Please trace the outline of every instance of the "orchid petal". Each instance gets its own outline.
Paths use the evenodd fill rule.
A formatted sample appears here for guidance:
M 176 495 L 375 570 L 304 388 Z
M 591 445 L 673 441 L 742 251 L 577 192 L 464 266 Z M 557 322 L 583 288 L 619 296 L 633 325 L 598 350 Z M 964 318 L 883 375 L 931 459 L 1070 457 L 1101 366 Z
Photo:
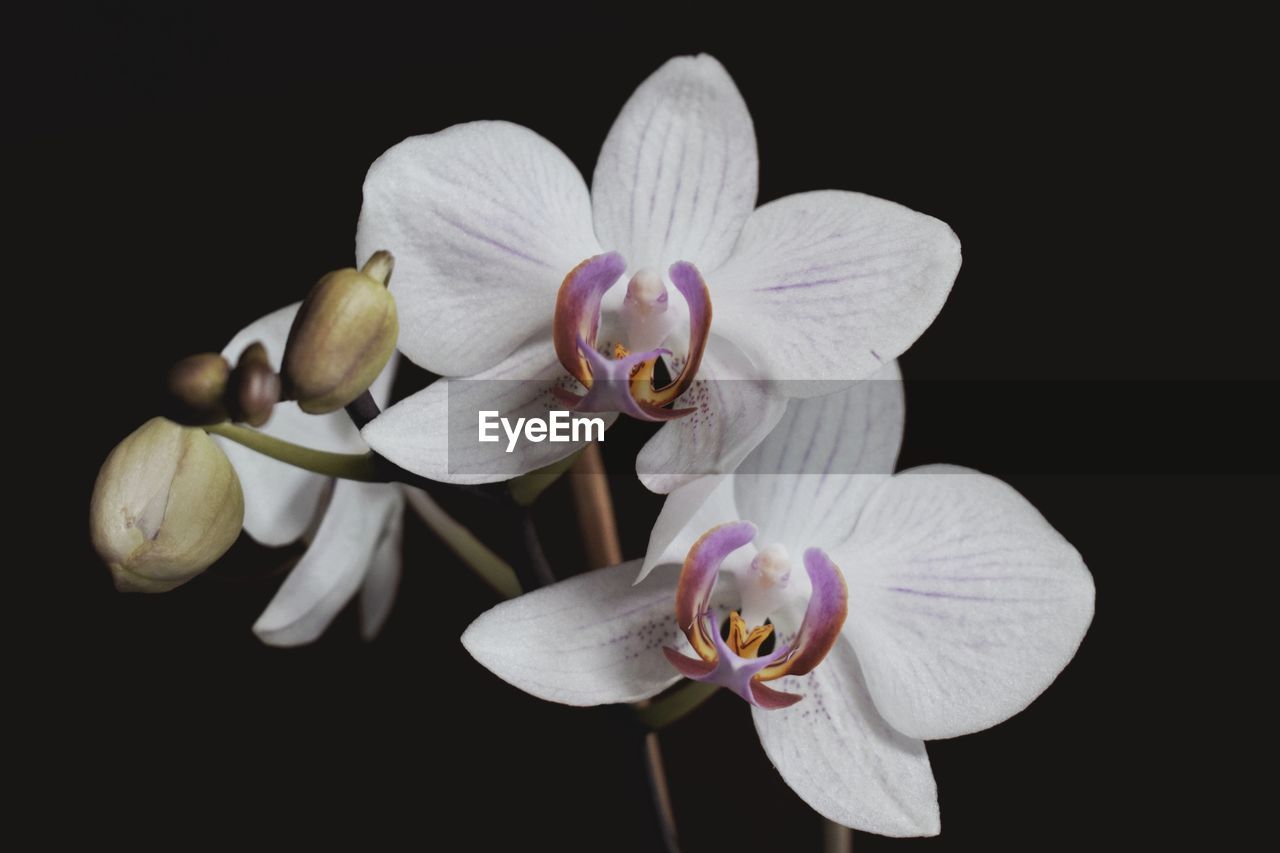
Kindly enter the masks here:
M 728 73 L 713 57 L 702 55 L 673 58 L 643 82 L 626 103 L 604 142 L 593 176 L 592 195 L 596 232 L 603 244 L 620 250 L 636 268 L 661 268 L 684 257 L 711 269 L 726 260 L 755 204 L 758 166 L 754 130 L 746 105 Z
M 327 478 L 265 456 L 234 442 L 215 436 L 237 471 L 245 498 L 244 530 L 261 545 L 280 546 L 296 541 L 313 523 L 327 484 Z M 344 411 L 319 416 L 303 413 L 294 402 L 281 402 L 274 407 L 270 419 L 259 431 L 284 440 L 321 450 L 340 453 L 364 452 L 367 448 Z M 255 342 L 263 342 L 273 368 L 279 369 L 289 331 L 300 304 L 296 303 L 271 313 L 251 324 L 235 336 L 222 352 L 234 365 L 245 348 Z M 370 390 L 385 399 L 395 367 L 393 358 Z
M 397 496 L 396 507 L 388 513 L 387 524 L 381 535 L 359 594 L 360 631 L 364 640 L 370 641 L 378 635 L 390 614 L 399 585 L 402 572 L 403 556 L 402 542 L 404 497 L 403 492 L 398 486 L 388 485 Z
M 600 318 L 602 296 L 615 284 L 626 268 L 625 260 L 615 251 L 586 259 L 573 268 L 564 279 L 556 299 L 553 327 L 553 339 L 558 359 L 567 372 L 585 385 L 591 386 L 592 373 L 579 350 L 581 344 L 594 351 Z
M 729 474 L 699 478 L 675 490 L 667 497 L 652 529 L 646 553 L 637 582 L 642 581 L 655 566 L 667 563 L 682 563 L 689 550 L 703 533 L 711 528 L 740 518 L 734 502 L 733 480 Z
M 544 700 L 579 706 L 640 701 L 657 694 L 681 678 L 660 651 L 664 647 L 688 648 L 672 617 L 672 604 L 678 579 L 676 567 L 663 567 L 641 586 L 631 585 L 640 562 L 633 561 L 579 575 L 495 606 L 476 619 L 462 635 L 462 644 L 477 661 L 508 683 Z
M 785 781 L 809 806 L 832 821 L 861 830 L 888 836 L 936 835 L 940 830 L 936 788 L 923 741 L 896 732 L 877 712 L 859 670 L 859 664 L 848 642 L 838 641 L 823 664 L 804 676 L 786 681 L 786 686 L 803 695 L 803 701 L 790 708 L 752 708 L 752 715 L 765 752 Z
M 400 509 L 398 490 L 387 485 L 340 480 L 335 482 L 332 498 L 313 541 L 252 629 L 264 643 L 279 646 L 293 646 L 311 642 L 319 636 L 357 591 L 365 577 L 391 513 Z
M 692 547 L 681 569 L 675 597 L 675 615 L 678 626 L 686 635 L 693 648 L 703 660 L 713 661 L 718 656 L 714 642 L 719 638 L 713 627 L 713 637 L 706 637 L 702 618 L 709 610 L 713 590 L 724 559 L 732 552 L 750 543 L 755 538 L 756 526 L 749 522 L 735 522 L 718 526 L 704 533 Z
M 769 384 L 752 378 L 752 366 L 734 346 L 712 335 L 698 377 L 684 394 L 675 401 L 674 407 L 696 409 L 691 415 L 667 424 L 648 441 L 637 457 L 637 469 L 641 480 L 650 491 L 667 493 L 702 476 L 732 472 L 771 430 L 786 411 L 786 401 Z
M 809 547 L 804 554 L 804 561 L 811 588 L 811 592 L 799 630 L 794 638 L 788 644 L 794 652 L 787 659 L 763 671 L 759 677 L 763 682 L 787 675 L 803 675 L 813 670 L 828 654 L 838 639 L 847 614 L 847 588 L 842 573 L 821 549 Z
M 786 413 L 768 437 L 744 460 L 735 477 L 735 500 L 743 518 L 751 518 L 760 526 L 762 543 L 782 542 L 798 549 L 815 543 L 831 549 L 848 538 L 864 502 L 895 468 L 905 422 L 905 405 L 900 373 L 895 361 L 870 378 L 837 393 L 821 397 L 789 401 Z
M 851 610 L 846 634 L 852 638 L 878 710 L 896 729 L 910 735 L 930 739 L 955 736 L 987 728 L 1022 710 L 1054 680 L 1077 650 L 1093 614 L 1094 584 L 1077 551 L 1014 489 L 993 477 L 955 466 L 926 466 L 897 475 L 879 488 L 864 507 L 851 540 L 835 555 L 848 574 Z
M 746 224 L 732 259 L 708 276 L 716 284 L 716 331 L 740 345 L 768 378 L 794 380 L 862 379 L 900 355 L 925 331 L 943 305 L 961 264 L 959 242 L 945 223 L 891 202 L 851 192 L 821 191 L 788 196 L 760 207 Z
M 558 148 L 531 130 L 505 122 L 480 121 L 454 126 L 440 132 L 407 139 L 384 153 L 369 169 L 357 233 L 357 256 L 362 261 L 377 250 L 391 250 L 397 265 L 390 285 L 399 311 L 401 351 L 421 367 L 449 376 L 474 374 L 496 364 L 551 321 L 550 305 L 567 270 L 601 251 L 593 233 L 590 199 L 580 172 Z
M 505 452 L 509 442 L 502 428 L 496 428 L 497 442 L 478 442 L 478 417 L 480 411 L 495 411 L 515 424 L 517 418 L 546 418 L 551 408 L 562 409 L 551 390 L 564 377 L 550 340 L 540 339 L 527 343 L 495 367 L 467 379 L 441 379 L 391 407 L 364 427 L 363 436 L 372 448 L 399 466 L 436 481 L 467 484 L 498 482 L 544 467 L 579 450 L 586 442 L 518 441 L 512 452 Z M 607 427 L 617 415 L 602 414 Z

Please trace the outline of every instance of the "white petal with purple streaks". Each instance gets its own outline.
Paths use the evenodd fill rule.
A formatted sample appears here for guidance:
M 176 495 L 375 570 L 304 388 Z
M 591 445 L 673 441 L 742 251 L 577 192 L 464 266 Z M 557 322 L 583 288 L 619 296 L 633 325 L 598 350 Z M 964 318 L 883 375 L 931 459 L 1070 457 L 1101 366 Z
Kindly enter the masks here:
M 531 130 L 507 122 L 482 121 L 454 126 L 437 133 L 407 139 L 384 153 L 368 171 L 357 235 L 357 256 L 361 261 L 381 248 L 392 252 L 397 262 L 390 286 L 400 312 L 400 349 L 414 362 L 434 372 L 450 376 L 472 374 L 495 365 L 532 334 L 550 324 L 556 291 L 565 275 L 584 258 L 600 253 L 592 226 L 590 197 L 580 172 L 559 149 Z
M 938 465 L 914 469 L 892 478 L 873 494 L 861 514 L 852 538 L 833 554 L 848 581 L 850 610 L 845 632 L 854 641 L 876 708 L 900 732 L 927 739 L 951 737 L 993 726 L 1023 709 L 1054 680 L 1078 648 L 1093 615 L 1094 586 L 1078 552 L 1013 488 L 994 478 L 963 468 Z
M 723 267 L 705 274 L 714 289 L 716 331 L 738 343 L 766 374 L 774 379 L 807 380 L 862 379 L 899 356 L 921 335 L 941 309 L 960 266 L 960 242 L 945 223 L 891 202 L 852 192 L 829 190 L 787 196 L 758 208 L 748 221 L 733 255 Z
M 497 605 L 477 618 L 462 635 L 462 643 L 477 661 L 512 685 L 545 700 L 580 706 L 638 701 L 654 695 L 680 679 L 662 653 L 663 646 L 689 648 L 672 615 L 678 572 L 674 567 L 662 567 L 644 585 L 632 586 L 640 561 L 633 561 L 580 575 Z
M 839 639 L 824 662 L 806 676 L 781 680 L 778 685 L 805 698 L 790 708 L 751 710 L 765 752 L 785 781 L 809 806 L 832 821 L 864 831 L 891 836 L 937 835 L 940 825 L 936 787 L 923 741 L 896 732 L 877 712 L 861 676 L 857 658 L 847 642 Z
M 784 418 L 740 466 L 735 477 L 735 501 L 743 516 L 758 522 L 761 543 L 780 542 L 798 550 L 813 544 L 830 550 L 847 539 L 865 499 L 894 469 L 904 430 L 905 406 L 900 372 L 895 361 L 865 380 L 841 392 L 820 397 L 790 401 Z
M 676 260 L 689 260 L 706 270 L 726 260 L 755 204 L 758 166 L 754 130 L 746 105 L 728 73 L 713 57 L 704 55 L 673 58 L 643 82 L 629 99 L 611 129 L 599 155 L 591 189 L 596 231 L 603 246 L 621 251 L 635 269 L 649 267 L 662 270 Z

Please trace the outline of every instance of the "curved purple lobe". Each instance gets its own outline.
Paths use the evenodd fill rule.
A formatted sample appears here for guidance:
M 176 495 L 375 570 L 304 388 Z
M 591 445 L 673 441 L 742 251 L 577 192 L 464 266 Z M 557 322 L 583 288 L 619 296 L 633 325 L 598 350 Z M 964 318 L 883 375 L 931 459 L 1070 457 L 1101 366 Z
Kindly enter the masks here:
M 808 548 L 804 554 L 805 568 L 812 585 L 812 592 L 798 633 L 792 644 L 795 653 L 788 659 L 762 672 L 759 679 L 766 681 L 789 675 L 802 675 L 811 671 L 828 653 L 838 638 L 847 614 L 847 586 L 840 570 L 820 548 Z
M 694 649 L 703 660 L 714 663 L 717 659 L 716 645 L 720 642 L 719 632 L 713 624 L 708 637 L 704 616 L 708 612 L 711 594 L 722 562 L 731 553 L 749 543 L 755 538 L 757 528 L 753 523 L 743 521 L 722 524 L 704 533 L 692 546 L 683 565 L 676 593 L 675 612 L 678 625 L 685 633 Z
M 568 392 L 556 395 L 561 399 L 571 403 L 571 409 L 580 412 L 619 412 L 641 420 L 652 421 L 672 420 L 692 413 L 694 409 L 666 409 L 637 400 L 631 393 L 631 376 L 633 371 L 645 362 L 663 355 L 670 355 L 670 351 L 661 349 L 629 354 L 619 359 L 608 359 L 590 346 L 586 340 L 578 337 L 578 350 L 592 377 L 586 394 L 580 397 Z
M 685 677 L 695 680 L 702 680 L 712 672 L 716 667 L 715 663 L 689 657 L 673 649 L 663 646 L 663 653 L 670 663 Z
M 692 383 L 697 374 L 705 349 L 712 319 L 712 307 L 708 288 L 702 276 L 694 265 L 686 261 L 678 261 L 669 268 L 670 279 L 687 303 L 690 321 L 690 331 L 687 355 L 679 375 L 668 385 L 656 390 L 649 390 L 644 394 L 645 402 L 658 406 L 663 406 L 678 398 Z
M 562 283 L 557 297 L 553 322 L 553 342 L 559 360 L 569 374 L 590 388 L 592 378 L 589 367 L 579 353 L 578 338 L 586 341 L 589 349 L 594 350 L 600 317 L 602 296 L 624 273 L 626 266 L 623 257 L 614 251 L 588 258 L 571 270 Z
M 788 707 L 800 701 L 803 695 L 776 690 L 764 684 L 758 680 L 752 680 L 750 684 L 750 690 L 754 704 L 763 708 L 773 710 Z

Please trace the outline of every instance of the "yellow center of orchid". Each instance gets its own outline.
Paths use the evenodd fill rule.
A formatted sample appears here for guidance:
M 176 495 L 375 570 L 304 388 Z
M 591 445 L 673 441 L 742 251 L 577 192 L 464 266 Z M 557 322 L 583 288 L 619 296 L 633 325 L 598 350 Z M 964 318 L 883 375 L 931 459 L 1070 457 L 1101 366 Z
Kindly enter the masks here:
M 745 658 L 753 658 L 758 656 L 761 645 L 773 634 L 773 624 L 767 624 L 756 626 L 748 630 L 747 624 L 736 610 L 730 614 L 729 634 L 726 642 L 730 650 L 740 657 Z

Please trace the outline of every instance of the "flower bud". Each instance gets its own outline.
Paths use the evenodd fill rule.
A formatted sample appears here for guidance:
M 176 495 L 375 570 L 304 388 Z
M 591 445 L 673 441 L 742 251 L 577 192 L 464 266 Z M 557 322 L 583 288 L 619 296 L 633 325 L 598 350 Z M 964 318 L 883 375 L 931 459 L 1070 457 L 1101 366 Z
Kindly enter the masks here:
M 281 398 L 281 380 L 272 367 L 265 346 L 260 342 L 256 342 L 244 350 L 230 378 L 227 397 L 228 410 L 234 420 L 244 422 L 254 427 L 260 427 L 268 421 L 275 405 Z
M 192 426 L 217 423 L 226 420 L 228 415 L 224 400 L 231 370 L 230 364 L 221 355 L 214 353 L 204 353 L 189 356 L 175 363 L 168 373 L 167 382 L 173 419 Z
M 326 274 L 313 288 L 300 308 L 290 332 L 283 361 L 283 374 L 287 396 L 298 401 L 303 411 L 314 414 L 336 411 L 354 400 L 369 387 L 382 371 L 394 351 L 398 332 L 398 321 L 395 303 L 386 286 L 392 267 L 392 256 L 386 252 L 377 252 L 360 271 L 349 268 Z
M 243 524 L 244 502 L 240 483 L 226 455 L 202 429 L 181 426 L 162 418 L 153 418 L 124 439 L 110 454 L 100 470 L 94 488 L 90 510 L 91 538 L 96 551 L 109 567 L 119 591 L 164 592 L 177 587 L 204 571 L 233 545 Z

